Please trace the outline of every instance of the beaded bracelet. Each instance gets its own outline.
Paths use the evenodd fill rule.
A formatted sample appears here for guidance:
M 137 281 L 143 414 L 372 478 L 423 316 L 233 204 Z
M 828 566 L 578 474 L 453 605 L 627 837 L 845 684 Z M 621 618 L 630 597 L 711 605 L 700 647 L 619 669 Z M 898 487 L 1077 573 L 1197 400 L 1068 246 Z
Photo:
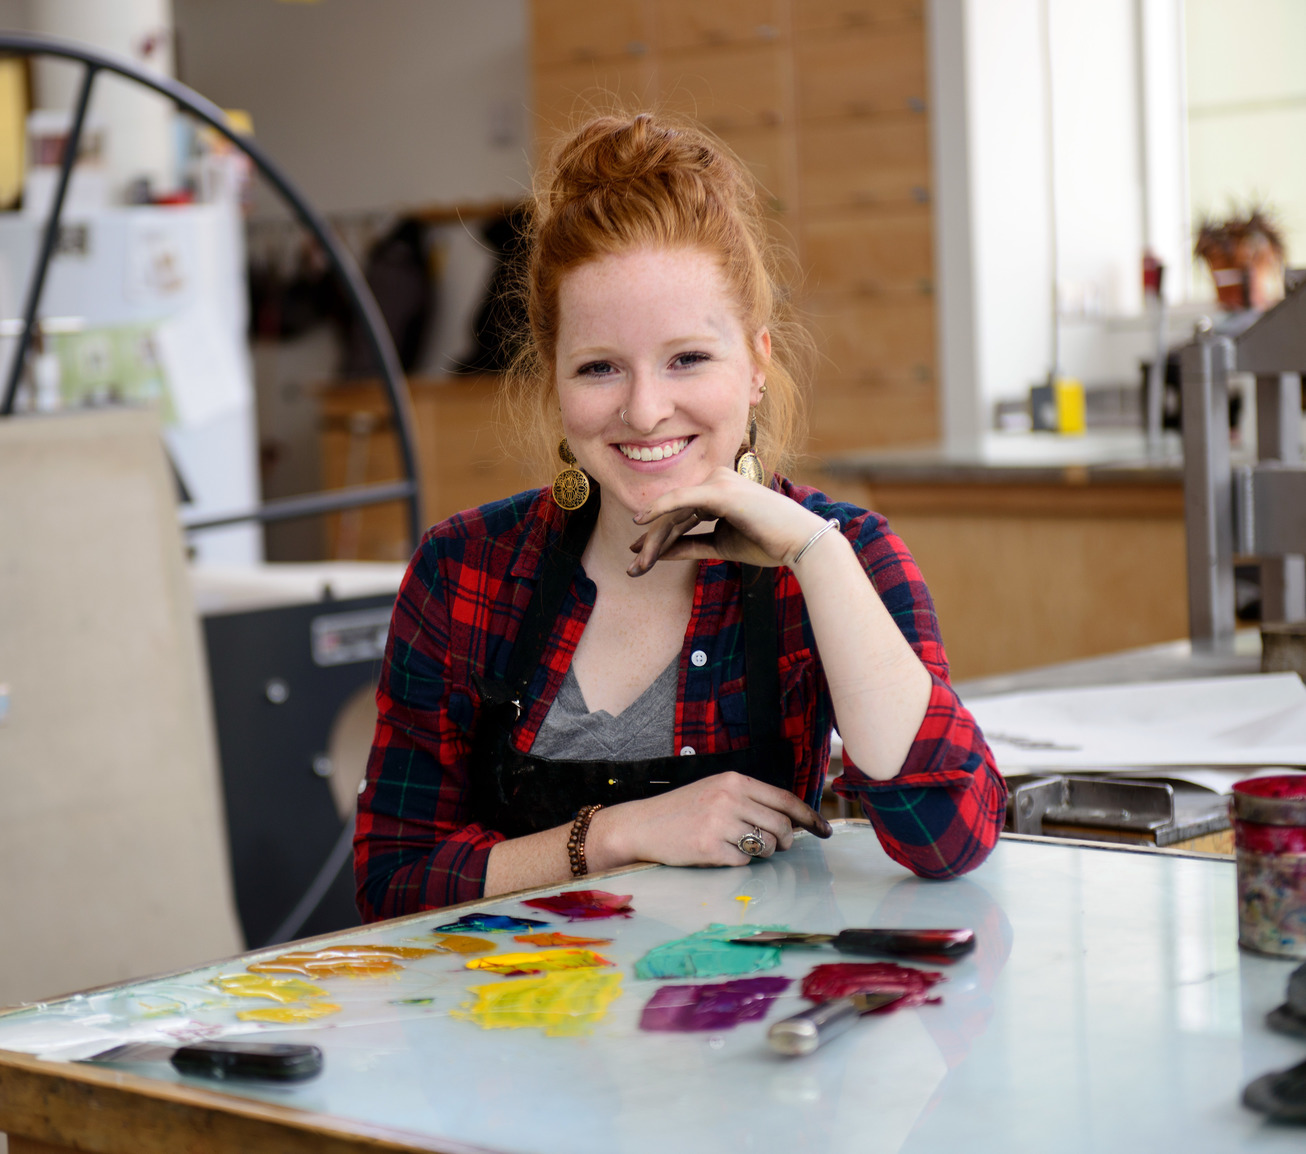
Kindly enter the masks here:
M 573 821 L 567 844 L 567 848 L 572 877 L 584 877 L 588 871 L 585 849 L 585 842 L 589 826 L 594 814 L 603 807 L 599 803 L 581 807 Z

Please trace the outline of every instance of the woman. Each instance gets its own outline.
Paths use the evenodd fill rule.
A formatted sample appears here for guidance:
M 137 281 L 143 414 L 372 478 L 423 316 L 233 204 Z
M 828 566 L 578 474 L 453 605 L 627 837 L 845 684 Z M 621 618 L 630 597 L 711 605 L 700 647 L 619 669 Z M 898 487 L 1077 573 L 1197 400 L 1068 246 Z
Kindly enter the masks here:
M 858 797 L 890 854 L 922 876 L 949 877 L 977 866 L 994 844 L 1005 810 L 1005 788 L 979 731 L 952 691 L 930 597 L 908 553 L 879 517 L 767 473 L 758 459 L 782 463 L 794 445 L 799 409 L 789 330 L 777 320 L 777 292 L 764 260 L 764 230 L 751 177 L 702 132 L 644 116 L 595 119 L 559 146 L 536 195 L 527 290 L 530 338 L 512 382 L 527 424 L 554 445 L 564 464 L 554 485 L 463 513 L 431 529 L 411 563 L 396 604 L 380 687 L 378 727 L 361 799 L 355 845 L 360 910 L 370 920 L 557 881 L 638 861 L 731 867 L 791 846 L 795 825 L 828 836 L 818 807 L 835 722 L 845 745 L 840 793 Z

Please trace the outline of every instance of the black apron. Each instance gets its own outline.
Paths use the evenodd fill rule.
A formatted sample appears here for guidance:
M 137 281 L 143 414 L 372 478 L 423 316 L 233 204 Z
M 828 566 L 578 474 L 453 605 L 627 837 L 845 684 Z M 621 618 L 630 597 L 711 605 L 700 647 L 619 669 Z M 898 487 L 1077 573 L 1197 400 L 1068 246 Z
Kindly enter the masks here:
M 734 771 L 792 792 L 794 778 L 793 746 L 782 738 L 773 570 L 743 565 L 745 680 L 750 746 L 739 751 L 664 757 L 621 762 L 548 759 L 518 752 L 511 744 L 509 733 L 520 717 L 527 687 L 541 660 L 597 518 L 600 499 L 595 485 L 588 503 L 569 517 L 560 542 L 547 556 L 501 682 L 473 676 L 482 700 L 482 715 L 473 740 L 471 771 L 474 819 L 513 838 L 568 823 L 585 804 L 611 805 L 650 797 L 723 772 Z

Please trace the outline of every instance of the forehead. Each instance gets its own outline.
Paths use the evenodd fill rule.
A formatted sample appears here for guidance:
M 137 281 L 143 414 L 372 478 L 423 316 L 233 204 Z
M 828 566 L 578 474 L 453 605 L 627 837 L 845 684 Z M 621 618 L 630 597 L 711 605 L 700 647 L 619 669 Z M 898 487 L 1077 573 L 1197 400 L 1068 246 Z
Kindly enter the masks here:
M 566 272 L 559 285 L 560 338 L 581 337 L 581 330 L 610 327 L 671 328 L 709 324 L 718 328 L 738 324 L 738 307 L 716 255 L 698 248 L 638 248 L 589 260 Z

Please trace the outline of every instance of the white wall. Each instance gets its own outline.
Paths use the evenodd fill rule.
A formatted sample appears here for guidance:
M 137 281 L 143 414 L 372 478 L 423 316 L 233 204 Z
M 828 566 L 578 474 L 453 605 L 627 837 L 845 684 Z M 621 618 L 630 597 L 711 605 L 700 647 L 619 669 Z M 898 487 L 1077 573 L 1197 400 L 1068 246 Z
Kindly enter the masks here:
M 250 111 L 257 139 L 322 212 L 337 213 L 518 196 L 529 184 L 527 26 L 525 0 L 333 0 L 317 4 L 281 3 L 270 0 L 173 0 L 181 80 L 222 106 Z
M 1190 177 L 1194 215 L 1227 216 L 1232 202 L 1244 209 L 1249 201 L 1263 198 L 1276 210 L 1285 231 L 1290 265 L 1306 264 L 1306 123 L 1306 5 L 1300 0 L 1238 0 L 1236 15 L 1227 0 L 1186 0 L 1186 40 L 1188 59 Z M 1202 275 L 1203 291 L 1213 296 L 1208 277 Z
M 172 76 L 172 17 L 170 0 L 0 0 L 0 28 L 72 40 L 125 58 L 138 67 L 167 76 Z M 108 130 L 105 163 L 111 197 L 118 200 L 130 182 L 141 175 L 150 179 L 156 191 L 173 187 L 175 175 L 171 103 L 131 82 L 104 73 L 95 79 L 88 116 Z M 44 57 L 34 70 L 34 94 L 37 107 L 72 110 L 83 74 L 82 66 Z
M 939 189 L 936 243 L 944 424 L 950 443 L 966 443 L 990 424 L 995 401 L 1020 398 L 1054 371 L 1086 380 L 1135 378 L 1135 342 L 1113 343 L 1108 334 L 1116 318 L 1141 313 L 1141 255 L 1149 242 L 1169 261 L 1186 259 L 1187 213 L 1183 195 L 1183 100 L 1177 13 L 1179 0 L 932 0 L 931 11 L 936 184 Z

